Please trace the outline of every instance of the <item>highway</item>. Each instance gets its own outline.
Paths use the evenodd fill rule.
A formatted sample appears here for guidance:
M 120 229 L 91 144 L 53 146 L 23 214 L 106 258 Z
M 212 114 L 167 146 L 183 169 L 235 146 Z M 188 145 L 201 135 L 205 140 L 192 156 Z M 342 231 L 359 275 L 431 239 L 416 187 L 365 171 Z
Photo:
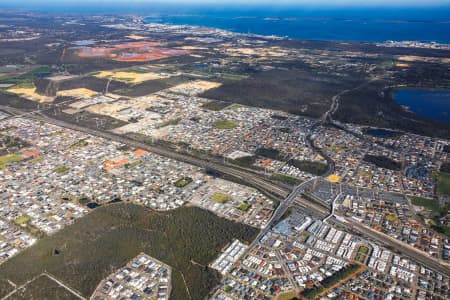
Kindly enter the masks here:
M 207 161 L 182 153 L 180 153 L 157 146 L 150 145 L 119 135 L 108 132 L 87 128 L 60 120 L 53 119 L 38 112 L 34 114 L 25 112 L 27 117 L 52 124 L 104 138 L 108 140 L 119 142 L 137 148 L 141 148 L 159 155 L 198 166 L 203 168 L 215 170 L 221 173 L 237 179 L 243 183 L 254 187 L 267 194 L 279 199 L 284 199 L 276 209 L 265 229 L 261 230 L 257 237 L 250 245 L 249 249 L 255 245 L 280 219 L 302 191 L 305 185 L 318 177 L 314 178 L 299 185 L 290 192 L 288 188 L 280 186 L 254 173 L 216 162 Z M 394 246 L 396 251 L 434 270 L 450 276 L 450 269 L 448 265 L 440 263 L 437 259 L 431 257 L 427 254 L 391 237 L 366 227 L 363 224 L 348 220 L 344 223 L 332 216 L 327 218 L 327 222 L 352 230 L 375 241 L 381 245 L 390 248 Z M 301 205 L 322 214 L 329 215 L 330 212 L 322 205 L 302 198 Z M 24 115 L 23 111 L 13 108 L 0 105 L 0 109 L 15 115 Z
M 237 179 L 266 193 L 269 195 L 279 199 L 285 199 L 291 191 L 285 187 L 280 186 L 254 173 L 222 164 L 218 162 L 207 161 L 182 153 L 177 152 L 160 147 L 151 145 L 128 138 L 122 135 L 119 135 L 104 131 L 87 128 L 71 123 L 51 118 L 38 112 L 34 113 L 24 112 L 18 109 L 0 105 L 0 109 L 14 115 L 21 116 L 25 115 L 29 118 L 66 128 L 82 132 L 110 140 L 122 143 L 137 148 L 141 148 L 150 152 L 176 160 L 181 161 L 207 169 L 211 169 L 232 177 Z
M 271 230 L 274 225 L 278 222 L 292 204 L 297 197 L 302 192 L 305 185 L 317 178 L 313 178 L 309 180 L 302 183 L 292 190 L 292 192 L 286 197 L 284 201 L 282 201 L 274 212 L 266 227 L 262 229 L 256 238 L 251 243 L 248 248 L 249 250 L 254 247 L 267 232 Z

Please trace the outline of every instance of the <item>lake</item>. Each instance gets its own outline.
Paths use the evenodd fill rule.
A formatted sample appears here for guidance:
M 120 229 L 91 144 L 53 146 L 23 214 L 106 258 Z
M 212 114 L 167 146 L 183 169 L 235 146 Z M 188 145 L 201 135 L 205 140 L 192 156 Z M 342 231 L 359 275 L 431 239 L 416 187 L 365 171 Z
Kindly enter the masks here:
M 440 90 L 418 89 L 400 89 L 394 92 L 394 100 L 401 105 L 406 106 L 411 111 L 420 116 L 439 121 L 450 122 L 450 90 Z
M 370 128 L 365 131 L 366 134 L 376 137 L 385 138 L 389 138 L 399 134 L 399 133 L 394 131 L 383 129 L 374 128 Z

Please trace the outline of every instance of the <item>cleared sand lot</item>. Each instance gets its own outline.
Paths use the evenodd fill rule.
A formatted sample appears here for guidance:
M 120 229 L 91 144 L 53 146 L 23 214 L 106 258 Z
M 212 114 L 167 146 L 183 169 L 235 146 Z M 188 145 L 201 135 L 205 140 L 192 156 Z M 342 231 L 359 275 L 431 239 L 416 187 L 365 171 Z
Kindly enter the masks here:
M 41 95 L 36 92 L 36 88 L 34 87 L 26 88 L 16 87 L 14 88 L 8 88 L 7 92 L 19 95 L 20 96 L 29 100 L 34 101 L 40 103 L 49 103 L 54 101 L 54 98 L 52 97 Z
M 146 81 L 162 79 L 168 78 L 172 76 L 171 74 L 160 73 L 150 72 L 144 72 L 122 71 L 102 71 L 94 75 L 94 76 L 98 78 L 106 78 L 127 83 L 138 84 Z

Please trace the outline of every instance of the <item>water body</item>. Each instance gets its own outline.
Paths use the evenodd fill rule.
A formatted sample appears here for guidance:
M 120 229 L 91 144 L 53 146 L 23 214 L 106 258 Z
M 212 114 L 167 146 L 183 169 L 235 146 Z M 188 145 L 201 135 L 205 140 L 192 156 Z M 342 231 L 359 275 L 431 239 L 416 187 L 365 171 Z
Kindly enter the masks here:
M 394 131 L 382 129 L 378 129 L 372 128 L 374 129 L 367 129 L 366 132 L 369 135 L 376 137 L 387 138 L 397 135 L 398 133 Z
M 420 116 L 426 117 L 434 120 L 448 122 L 450 123 L 450 90 L 438 90 L 416 89 L 399 89 L 394 94 L 394 99 L 401 105 L 408 107 L 408 109 Z
M 91 209 L 94 209 L 100 206 L 100 205 L 94 202 L 91 202 L 86 205 L 86 206 Z
M 450 43 L 450 22 L 446 20 L 411 20 L 406 16 L 402 16 L 398 19 L 379 19 L 377 15 L 372 18 L 363 18 L 359 15 L 347 12 L 342 15 L 329 13 L 320 14 L 312 12 L 310 16 L 304 12 L 300 12 L 292 17 L 280 16 L 270 17 L 274 14 L 268 11 L 256 16 L 239 16 L 224 14 L 164 15 L 148 17 L 144 20 L 151 22 L 180 25 L 191 25 L 217 28 L 239 33 L 248 33 L 264 35 L 271 35 L 310 40 L 347 41 L 370 42 L 381 42 L 390 40 L 399 41 L 410 40 L 428 42 Z
M 277 4 L 267 5 L 251 3 L 239 5 L 233 4 L 207 3 L 197 4 L 185 1 L 175 4 L 162 1 L 94 1 L 87 3 L 89 1 L 25 1 L 0 1 L 0 9 L 21 9 L 47 13 L 90 14 L 138 14 L 144 16 L 148 16 L 147 21 L 181 25 L 185 24 L 218 28 L 240 33 L 249 33 L 267 35 L 287 36 L 291 38 L 318 40 L 380 42 L 390 40 L 401 41 L 405 40 L 426 41 L 434 41 L 440 43 L 450 43 L 450 3 L 437 6 L 426 6 L 418 7 L 403 5 L 384 7 L 345 7 L 336 5 L 294 4 Z

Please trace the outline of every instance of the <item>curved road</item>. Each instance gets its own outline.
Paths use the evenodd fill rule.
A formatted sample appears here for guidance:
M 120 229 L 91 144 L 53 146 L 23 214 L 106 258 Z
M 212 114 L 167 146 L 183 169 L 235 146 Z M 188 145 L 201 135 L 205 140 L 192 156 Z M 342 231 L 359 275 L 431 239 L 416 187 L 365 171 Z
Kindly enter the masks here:
M 212 169 L 224 174 L 231 176 L 270 195 L 284 199 L 274 212 L 266 228 L 261 231 L 257 238 L 252 242 L 251 246 L 258 242 L 261 237 L 270 230 L 275 223 L 279 221 L 286 211 L 296 198 L 303 190 L 303 186 L 311 181 L 304 182 L 291 191 L 288 188 L 277 185 L 272 182 L 265 179 L 254 173 L 215 162 L 206 161 L 184 154 L 136 141 L 126 137 L 103 131 L 91 129 L 48 117 L 37 112 L 35 114 L 22 111 L 18 109 L 0 105 L 0 109 L 15 115 L 22 115 L 25 113 L 28 117 L 70 129 L 126 144 L 137 148 L 141 148 L 162 156 L 192 164 L 200 167 Z M 378 233 L 368 229 L 359 223 L 348 221 L 344 223 L 336 219 L 332 222 L 356 231 L 376 241 L 384 246 L 390 246 L 395 245 L 397 251 L 430 268 L 446 275 L 450 277 L 450 268 L 446 265 L 416 249 L 410 249 L 411 247 L 386 235 Z M 333 106 L 313 125 L 313 129 L 329 118 L 329 114 L 336 110 L 335 106 L 339 98 L 346 90 L 333 97 Z M 321 213 L 329 214 L 329 211 L 322 205 L 303 199 L 305 206 Z M 307 139 L 312 142 L 310 132 Z

